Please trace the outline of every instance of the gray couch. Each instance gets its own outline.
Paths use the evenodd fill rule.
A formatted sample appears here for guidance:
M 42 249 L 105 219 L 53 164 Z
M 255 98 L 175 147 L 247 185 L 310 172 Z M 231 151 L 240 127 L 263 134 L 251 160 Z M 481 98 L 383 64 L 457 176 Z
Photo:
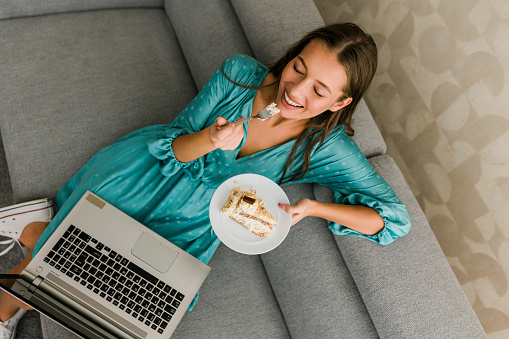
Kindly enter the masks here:
M 324 23 L 312 0 L 168 0 L 48 0 L 44 1 L 10 0 L 0 4 L 0 125 L 15 203 L 53 195 L 98 150 L 126 134 L 146 125 L 169 123 L 194 96 L 225 58 L 238 52 L 250 55 L 265 63 L 272 63 L 293 42 L 309 30 Z M 357 237 L 332 235 L 325 220 L 309 217 L 294 226 L 285 241 L 277 249 L 262 255 L 250 256 L 237 253 L 221 245 L 210 262 L 212 270 L 201 290 L 196 308 L 186 315 L 174 334 L 175 338 L 482 338 L 486 336 L 436 240 L 422 212 L 397 166 L 385 153 L 386 147 L 366 105 L 363 101 L 356 112 L 354 138 L 377 171 L 390 183 L 409 210 L 413 227 L 408 235 L 385 247 Z M 291 184 L 283 187 L 293 204 L 301 197 L 331 201 L 331 192 L 321 186 L 310 184 Z M 67 334 L 59 326 L 44 318 L 41 323 L 44 338 L 65 338 Z M 31 338 L 35 335 L 23 330 L 30 322 L 20 324 L 20 338 Z

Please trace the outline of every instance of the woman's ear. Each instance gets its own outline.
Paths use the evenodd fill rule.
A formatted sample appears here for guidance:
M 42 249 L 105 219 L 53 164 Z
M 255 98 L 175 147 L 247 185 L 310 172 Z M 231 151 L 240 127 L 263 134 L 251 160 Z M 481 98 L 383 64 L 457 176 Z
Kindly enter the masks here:
M 352 97 L 348 97 L 338 102 L 331 106 L 330 111 L 334 112 L 338 111 L 343 108 L 350 104 L 352 101 L 353 100 Z

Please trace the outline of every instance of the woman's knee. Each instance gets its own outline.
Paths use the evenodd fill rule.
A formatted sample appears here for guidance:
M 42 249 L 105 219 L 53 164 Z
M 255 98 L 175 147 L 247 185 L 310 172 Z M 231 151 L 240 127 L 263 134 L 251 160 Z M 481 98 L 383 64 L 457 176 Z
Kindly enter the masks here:
M 19 239 L 22 244 L 31 250 L 33 250 L 35 244 L 44 230 L 48 226 L 49 222 L 34 222 L 27 225 L 24 229 Z

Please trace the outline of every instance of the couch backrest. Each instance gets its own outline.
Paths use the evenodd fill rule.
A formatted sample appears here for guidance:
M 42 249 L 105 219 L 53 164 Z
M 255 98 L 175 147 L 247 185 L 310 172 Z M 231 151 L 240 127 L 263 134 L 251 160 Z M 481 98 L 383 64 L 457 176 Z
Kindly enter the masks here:
M 163 7 L 163 0 L 76 0 L 45 0 L 41 1 L 27 0 L 9 0 L 0 2 L 0 20 L 15 18 L 61 13 L 81 11 L 120 8 L 146 8 Z

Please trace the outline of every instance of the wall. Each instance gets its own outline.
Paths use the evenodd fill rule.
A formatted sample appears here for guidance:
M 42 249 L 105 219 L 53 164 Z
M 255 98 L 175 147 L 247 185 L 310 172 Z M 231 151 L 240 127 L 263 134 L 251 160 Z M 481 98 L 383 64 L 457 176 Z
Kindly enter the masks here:
M 327 23 L 350 21 L 359 24 L 372 34 L 379 48 L 379 69 L 366 98 L 388 145 L 388 153 L 397 161 L 426 215 L 462 287 L 490 338 L 509 338 L 509 292 L 508 288 L 509 266 L 509 2 L 504 0 L 417 0 L 407 1 L 385 0 L 314 0 Z

